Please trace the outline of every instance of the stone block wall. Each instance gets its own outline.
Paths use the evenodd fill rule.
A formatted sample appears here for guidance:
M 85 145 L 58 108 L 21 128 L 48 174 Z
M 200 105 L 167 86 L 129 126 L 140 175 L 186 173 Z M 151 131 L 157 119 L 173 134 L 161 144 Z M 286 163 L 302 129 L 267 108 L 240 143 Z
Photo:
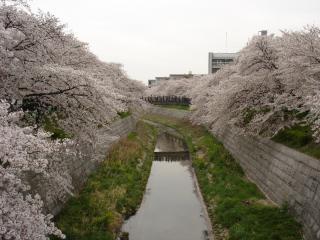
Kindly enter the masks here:
M 287 203 L 298 221 L 302 223 L 304 230 L 305 238 L 309 240 L 315 240 L 320 239 L 320 160 L 311 157 L 270 140 L 252 136 L 244 136 L 238 129 L 232 128 L 227 128 L 222 130 L 211 132 L 215 137 L 224 144 L 225 147 L 241 165 L 249 179 L 251 179 L 265 194 L 270 199 L 277 204 L 280 205 Z M 154 106 L 151 112 L 170 117 L 183 118 L 188 116 L 183 112 L 179 112 L 179 110 L 170 109 L 170 111 L 165 111 Z
M 217 137 L 240 164 L 249 178 L 273 201 L 279 205 L 287 203 L 297 219 L 303 224 L 305 237 L 310 240 L 320 239 L 320 160 L 313 158 L 270 140 L 251 136 L 245 136 L 239 133 L 236 129 L 227 128 L 223 130 L 214 132 L 213 135 Z

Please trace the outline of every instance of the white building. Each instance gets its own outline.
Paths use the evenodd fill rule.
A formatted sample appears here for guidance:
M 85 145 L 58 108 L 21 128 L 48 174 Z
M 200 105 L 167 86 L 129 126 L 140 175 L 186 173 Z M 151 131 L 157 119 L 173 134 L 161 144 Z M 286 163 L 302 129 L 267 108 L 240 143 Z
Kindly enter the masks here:
M 225 65 L 230 63 L 234 61 L 235 57 L 237 56 L 236 53 L 214 53 L 210 52 L 209 54 L 208 65 L 208 73 L 211 74 L 216 72 Z

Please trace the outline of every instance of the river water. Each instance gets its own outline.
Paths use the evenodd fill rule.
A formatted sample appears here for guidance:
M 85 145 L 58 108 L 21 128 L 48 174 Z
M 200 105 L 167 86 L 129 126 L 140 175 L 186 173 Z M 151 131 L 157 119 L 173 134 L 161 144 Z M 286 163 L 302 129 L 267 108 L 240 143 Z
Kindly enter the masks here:
M 158 139 L 155 151 L 155 156 L 143 201 L 137 213 L 126 221 L 122 229 L 123 232 L 129 232 L 129 240 L 202 240 L 207 239 L 208 227 L 208 223 L 206 220 L 206 212 L 202 203 L 199 191 L 197 190 L 195 177 L 191 166 L 191 162 L 188 157 L 186 145 L 182 141 L 167 134 L 162 134 Z

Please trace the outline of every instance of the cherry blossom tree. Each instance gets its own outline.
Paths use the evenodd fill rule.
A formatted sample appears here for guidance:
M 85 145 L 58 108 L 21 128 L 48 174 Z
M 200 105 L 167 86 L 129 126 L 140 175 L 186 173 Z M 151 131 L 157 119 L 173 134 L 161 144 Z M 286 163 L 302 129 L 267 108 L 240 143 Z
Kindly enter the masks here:
M 47 240 L 49 235 L 55 235 L 64 239 L 64 236 L 60 230 L 55 227 L 51 220 L 53 216 L 51 215 L 44 215 L 42 212 L 42 207 L 43 203 L 38 195 L 32 196 L 26 193 L 28 189 L 16 175 L 9 172 L 1 166 L 0 167 L 0 235 L 2 239 L 39 239 Z
M 189 89 L 190 91 L 190 86 L 192 82 L 196 81 L 197 77 L 191 79 L 189 78 L 184 78 L 172 80 L 172 79 L 161 81 L 155 86 L 147 89 L 146 92 L 147 95 L 153 95 L 158 96 L 160 92 L 160 96 L 163 93 L 168 96 L 172 95 L 179 96 L 184 96 Z
M 301 31 L 283 31 L 281 36 L 254 36 L 249 44 L 239 52 L 238 56 L 234 63 L 226 66 L 216 73 L 199 79 L 183 80 L 171 80 L 147 90 L 146 94 L 175 95 L 186 95 L 192 99 L 193 109 L 192 116 L 193 122 L 204 124 L 213 129 L 219 129 L 224 127 L 228 124 L 233 124 L 248 133 L 271 137 L 284 127 L 296 124 L 307 124 L 311 126 L 314 132 L 315 140 L 319 141 L 319 104 L 320 74 L 320 31 L 318 27 L 309 26 Z
M 99 127 L 106 126 L 117 118 L 119 112 L 128 111 L 131 106 L 141 105 L 140 96 L 145 87 L 138 82 L 129 79 L 120 64 L 102 62 L 95 55 L 90 52 L 87 44 L 80 41 L 72 34 L 66 33 L 64 25 L 60 23 L 58 19 L 49 13 L 33 13 L 29 7 L 27 0 L 0 0 L 0 7 L 0 190 L 0 239 L 48 239 L 49 234 L 64 237 L 51 221 L 52 216 L 44 214 L 47 205 L 53 202 L 64 203 L 73 191 L 70 161 L 76 160 L 99 161 L 93 153 L 92 160 L 84 159 L 83 145 L 90 149 L 90 153 L 96 150 L 96 142 L 99 142 Z M 44 119 L 54 120 L 65 131 L 69 133 L 72 139 L 51 141 L 52 133 L 43 132 Z M 107 137 L 114 141 L 114 136 L 103 136 L 105 141 Z
M 0 92 L 0 99 L 15 100 L 16 108 L 22 105 L 24 110 L 37 111 L 45 115 L 48 108 L 54 109 L 67 121 L 63 121 L 71 131 L 78 132 L 79 125 L 96 126 L 111 121 L 117 116 L 117 112 L 126 111 L 132 102 L 138 101 L 144 87 L 139 83 L 128 78 L 119 65 L 105 63 L 96 58 L 89 50 L 87 44 L 81 42 L 72 35 L 64 32 L 65 27 L 53 15 L 41 13 L 35 14 L 29 11 L 24 1 L 3 1 L 0 10 Z
M 48 164 L 47 155 L 56 149 L 55 144 L 51 144 L 48 140 L 48 134 L 42 131 L 37 131 L 35 134 L 33 129 L 29 127 L 22 128 L 17 125 L 17 122 L 20 118 L 22 112 L 8 113 L 10 105 L 2 101 L 0 105 L 0 197 L 0 235 L 2 239 L 48 239 L 48 235 L 55 235 L 64 238 L 60 230 L 55 227 L 51 220 L 52 216 L 43 214 L 42 210 L 43 203 L 39 195 L 32 196 L 29 192 L 30 188 L 25 182 L 23 177 L 25 173 L 32 172 L 36 174 L 43 174 L 48 176 L 47 168 Z

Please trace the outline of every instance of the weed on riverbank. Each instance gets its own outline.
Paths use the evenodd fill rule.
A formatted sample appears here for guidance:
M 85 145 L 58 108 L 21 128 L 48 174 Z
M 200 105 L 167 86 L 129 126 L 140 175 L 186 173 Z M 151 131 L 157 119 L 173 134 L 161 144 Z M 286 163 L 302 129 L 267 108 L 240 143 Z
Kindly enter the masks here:
M 157 134 L 154 128 L 142 122 L 139 122 L 135 132 L 130 133 L 127 137 L 122 139 L 112 147 L 106 159 L 90 177 L 79 195 L 72 198 L 68 203 L 56 220 L 58 226 L 67 237 L 68 240 L 114 240 L 121 227 L 123 220 L 134 214 L 138 208 L 141 202 L 150 171 L 153 158 L 153 152 Z
M 302 234 L 301 227 L 288 212 L 286 207 L 278 207 L 269 202 L 256 186 L 246 178 L 241 168 L 229 153 L 225 149 L 204 127 L 192 125 L 188 122 L 171 118 L 152 115 L 147 115 L 146 119 L 174 128 L 182 134 L 187 142 L 193 159 L 193 164 L 199 183 L 213 226 L 215 240 L 227 239 L 232 240 L 302 240 Z

